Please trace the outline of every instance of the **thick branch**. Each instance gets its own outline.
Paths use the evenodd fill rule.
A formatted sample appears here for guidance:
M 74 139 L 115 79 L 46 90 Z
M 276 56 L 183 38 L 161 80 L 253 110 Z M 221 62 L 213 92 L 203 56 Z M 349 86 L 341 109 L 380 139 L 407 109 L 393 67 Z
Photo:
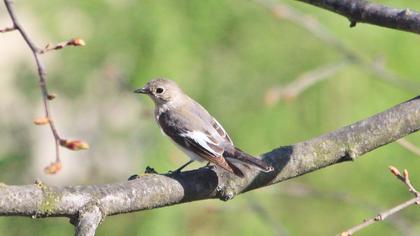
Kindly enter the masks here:
M 416 131 L 420 130 L 420 96 L 369 118 L 313 139 L 290 146 L 280 147 L 262 156 L 275 167 L 275 171 L 268 173 L 261 173 L 254 169 L 245 170 L 245 178 L 239 178 L 216 168 L 203 168 L 170 175 L 147 174 L 135 180 L 113 184 L 61 187 L 50 187 L 38 182 L 32 185 L 18 186 L 0 185 L 0 215 L 19 215 L 36 217 L 63 216 L 84 220 L 88 219 L 95 224 L 105 216 L 149 209 L 198 200 L 213 198 L 228 200 L 238 194 L 286 180 L 322 168 L 344 161 L 354 160 L 366 153 Z M 91 216 L 78 218 L 93 202 L 98 209 L 90 211 Z M 101 214 L 96 213 L 100 209 Z
M 299 1 L 308 3 L 334 12 L 344 16 L 350 20 L 351 24 L 350 26 L 354 26 L 359 22 L 372 24 L 384 27 L 396 29 L 420 34 L 420 13 L 409 9 L 398 9 L 389 7 L 363 0 L 297 0 Z

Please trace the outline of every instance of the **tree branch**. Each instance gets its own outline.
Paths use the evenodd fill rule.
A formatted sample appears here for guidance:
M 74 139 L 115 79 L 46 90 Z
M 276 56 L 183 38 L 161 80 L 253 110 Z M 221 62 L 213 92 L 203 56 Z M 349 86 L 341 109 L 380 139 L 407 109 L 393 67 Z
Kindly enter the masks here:
M 212 167 L 174 174 L 147 174 L 135 180 L 112 184 L 60 187 L 48 186 L 38 181 L 34 185 L 10 186 L 0 183 L 0 215 L 4 216 L 59 217 L 68 217 L 76 227 L 76 235 L 94 235 L 96 229 L 105 216 L 156 208 L 204 199 L 218 198 L 222 200 L 228 200 L 239 194 L 258 188 L 263 187 L 305 174 L 344 161 L 355 160 L 362 155 L 379 147 L 403 137 L 420 129 L 420 97 L 415 98 L 369 118 L 313 139 L 290 146 L 280 147 L 261 156 L 275 167 L 275 172 L 262 173 L 254 169 L 247 169 L 245 178 L 238 178 L 222 170 Z M 358 21 L 420 34 L 420 13 L 409 10 L 394 9 L 362 0 L 299 0 L 335 12 L 349 18 L 353 27 Z M 42 94 L 46 119 L 35 122 L 41 124 L 48 123 L 56 141 L 56 163 L 59 163 L 59 145 L 75 150 L 86 146 L 79 141 L 68 141 L 60 138 L 49 111 L 48 103 L 54 96 L 47 91 L 44 67 L 39 57 L 43 53 L 69 46 L 80 46 L 84 44 L 79 38 L 53 45 L 48 45 L 43 49 L 36 46 L 18 21 L 11 0 L 3 0 L 6 6 L 14 26 L 0 29 L 1 33 L 17 30 L 31 50 L 38 68 L 39 84 Z
M 372 24 L 384 27 L 420 34 L 420 13 L 409 9 L 398 9 L 389 7 L 363 0 L 297 0 L 299 1 L 314 5 L 347 17 L 351 23 L 350 26 L 353 27 L 359 22 Z
M 399 139 L 420 129 L 420 96 L 361 121 L 307 141 L 288 146 L 281 147 L 262 155 L 264 159 L 275 167 L 275 171 L 268 173 L 263 173 L 253 169 L 246 170 L 244 178 L 238 178 L 222 170 L 213 167 L 183 172 L 179 174 L 146 174 L 135 180 L 112 184 L 60 187 L 48 186 L 39 182 L 31 185 L 17 186 L 0 185 L 0 215 L 15 215 L 37 217 L 62 216 L 77 220 L 78 232 L 91 232 L 105 216 L 144 210 L 204 199 L 218 198 L 222 200 L 232 199 L 235 195 L 283 181 L 292 178 L 344 161 L 356 160 L 360 156 L 381 146 Z
M 93 205 L 88 205 L 85 209 L 80 212 L 78 218 L 76 222 L 74 222 L 76 227 L 76 231 L 75 235 L 78 236 L 91 236 L 95 235 L 96 229 L 102 221 L 103 217 L 101 210 L 96 204 L 91 204 Z

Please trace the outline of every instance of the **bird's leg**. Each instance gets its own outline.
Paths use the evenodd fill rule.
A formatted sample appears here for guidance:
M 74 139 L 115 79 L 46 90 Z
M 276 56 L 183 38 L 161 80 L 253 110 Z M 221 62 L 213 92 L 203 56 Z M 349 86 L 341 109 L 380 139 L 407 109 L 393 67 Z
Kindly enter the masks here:
M 193 160 L 191 160 L 189 161 L 174 171 L 170 171 L 170 173 L 180 173 L 182 169 L 183 169 L 187 166 L 193 162 Z
M 206 169 L 211 169 L 215 168 L 215 164 L 214 166 L 211 162 L 206 162 L 208 163 L 204 166 L 199 169 L 203 168 Z

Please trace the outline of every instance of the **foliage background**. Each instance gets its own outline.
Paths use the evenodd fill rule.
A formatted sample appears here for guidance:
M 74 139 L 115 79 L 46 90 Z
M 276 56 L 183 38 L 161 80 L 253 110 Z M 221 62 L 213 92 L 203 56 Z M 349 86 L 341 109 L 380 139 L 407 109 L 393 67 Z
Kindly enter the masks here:
M 303 28 L 286 19 L 278 19 L 257 1 L 219 0 L 210 1 L 130 0 L 52 1 L 41 0 L 34 2 L 16 1 L 15 5 L 24 25 L 40 45 L 79 36 L 87 41 L 85 48 L 70 48 L 45 55 L 50 89 L 60 95 L 52 104 L 52 111 L 62 136 L 82 138 L 91 144 L 91 150 L 84 152 L 63 151 L 64 168 L 57 176 L 47 176 L 41 171 L 53 158 L 53 140 L 47 127 L 33 127 L 31 119 L 43 115 L 32 57 L 17 33 L 0 34 L 0 65 L 3 91 L 0 97 L 0 181 L 10 184 L 27 184 L 38 178 L 49 184 L 66 185 L 92 184 L 123 181 L 132 174 L 142 172 L 147 165 L 155 167 L 159 172 L 174 169 L 187 159 L 173 144 L 161 135 L 153 119 L 153 106 L 150 99 L 133 94 L 132 90 L 143 85 L 151 78 L 164 77 L 177 81 L 186 92 L 206 107 L 227 129 L 237 146 L 255 155 L 283 145 L 299 142 L 365 118 L 419 94 L 418 87 L 402 88 L 384 81 L 364 67 L 347 61 L 345 68 L 307 90 L 293 100 L 267 105 L 266 94 L 274 87 L 288 84 L 304 73 L 345 59 L 341 53 Z M 411 197 L 403 185 L 388 173 L 388 165 L 410 169 L 413 184 L 420 186 L 419 157 L 396 144 L 390 144 L 366 155 L 356 162 L 337 165 L 273 186 L 237 197 L 229 202 L 205 201 L 117 216 L 108 217 L 98 230 L 98 235 L 332 235 Z M 318 20 L 349 48 L 369 61 L 383 61 L 388 69 L 402 78 L 419 83 L 420 48 L 418 35 L 362 24 L 350 29 L 348 21 L 344 18 L 314 7 L 293 1 L 278 1 Z M 73 227 L 64 219 L 33 219 L 18 217 L 1 217 L 0 222 L 0 235 L 72 235 Z M 359 235 L 416 235 L 420 233 L 420 215 L 417 208 L 412 207 L 386 221 L 363 230 Z M 381 1 L 382 3 L 402 8 L 420 9 L 419 1 Z M 10 25 L 3 6 L 0 10 L 0 26 Z M 406 138 L 420 147 L 419 133 Z

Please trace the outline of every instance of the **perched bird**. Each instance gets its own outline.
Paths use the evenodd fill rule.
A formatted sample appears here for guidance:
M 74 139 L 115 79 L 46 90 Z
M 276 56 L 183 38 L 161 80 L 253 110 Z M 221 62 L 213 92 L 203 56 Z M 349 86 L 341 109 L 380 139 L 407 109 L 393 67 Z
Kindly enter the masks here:
M 147 94 L 155 103 L 155 116 L 156 120 L 164 134 L 170 137 L 179 148 L 189 156 L 191 160 L 176 170 L 178 172 L 194 161 L 207 161 L 216 165 L 238 176 L 243 177 L 243 172 L 234 163 L 239 162 L 254 166 L 265 172 L 273 171 L 273 167 L 263 161 L 248 154 L 235 147 L 230 137 L 217 120 L 210 115 L 208 111 L 182 91 L 174 81 L 163 79 L 155 79 L 150 81 L 144 87 L 133 91 L 137 93 Z

